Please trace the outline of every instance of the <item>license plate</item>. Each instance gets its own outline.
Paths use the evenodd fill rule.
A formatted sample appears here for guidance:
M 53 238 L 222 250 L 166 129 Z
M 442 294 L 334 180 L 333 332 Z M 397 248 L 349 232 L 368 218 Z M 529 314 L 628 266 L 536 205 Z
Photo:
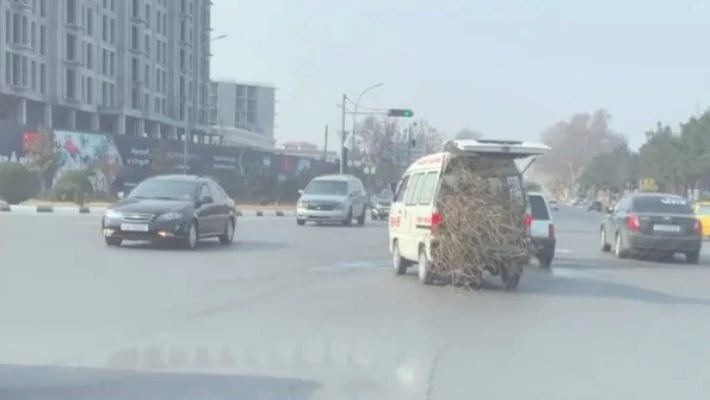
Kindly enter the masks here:
M 680 226 L 676 225 L 667 225 L 657 224 L 659 225 L 654 225 L 653 229 L 654 231 L 663 232 L 680 232 Z
M 148 232 L 150 227 L 146 224 L 136 224 L 122 223 L 120 227 L 122 231 L 139 232 Z

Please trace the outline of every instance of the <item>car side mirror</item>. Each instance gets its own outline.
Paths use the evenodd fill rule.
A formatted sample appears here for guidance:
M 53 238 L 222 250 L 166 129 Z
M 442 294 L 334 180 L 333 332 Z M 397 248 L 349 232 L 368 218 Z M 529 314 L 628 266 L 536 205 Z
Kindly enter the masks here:
M 214 202 L 213 198 L 210 196 L 205 196 L 204 198 L 203 196 L 199 202 L 199 205 L 203 205 L 210 204 Z
M 302 195 L 304 194 L 304 189 L 298 189 L 298 193 Z
M 125 197 L 125 193 L 123 191 L 119 191 L 117 194 L 118 199 L 123 199 Z

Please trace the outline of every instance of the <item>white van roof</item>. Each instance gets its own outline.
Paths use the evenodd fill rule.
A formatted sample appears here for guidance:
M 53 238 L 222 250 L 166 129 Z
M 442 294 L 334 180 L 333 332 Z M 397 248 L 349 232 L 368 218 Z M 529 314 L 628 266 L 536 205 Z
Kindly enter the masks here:
M 443 147 L 443 151 L 425 156 L 420 158 L 410 165 L 407 170 L 411 170 L 428 169 L 440 167 L 449 154 L 462 152 L 465 153 L 509 154 L 517 157 L 514 158 L 525 158 L 531 156 L 538 156 L 547 153 L 551 148 L 543 143 L 506 140 L 494 140 L 481 139 L 477 140 L 451 140 L 446 142 Z
M 543 143 L 533 142 L 528 142 L 505 140 L 488 140 L 480 139 L 478 140 L 451 140 L 444 144 L 444 152 L 450 152 L 455 151 L 481 153 L 497 153 L 518 154 L 524 157 L 544 154 L 552 149 Z

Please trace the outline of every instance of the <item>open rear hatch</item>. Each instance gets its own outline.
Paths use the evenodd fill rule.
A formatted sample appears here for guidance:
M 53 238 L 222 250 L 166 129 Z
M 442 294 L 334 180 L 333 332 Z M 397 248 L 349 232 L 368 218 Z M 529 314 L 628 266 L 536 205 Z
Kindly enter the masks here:
M 444 146 L 444 150 L 456 155 L 477 156 L 481 156 L 485 155 L 510 159 L 522 159 L 530 157 L 543 155 L 548 152 L 551 148 L 541 143 L 506 140 L 494 140 L 481 139 L 477 140 L 456 140 L 448 141 Z M 525 167 L 520 170 L 521 175 L 531 166 L 535 159 L 534 157 Z

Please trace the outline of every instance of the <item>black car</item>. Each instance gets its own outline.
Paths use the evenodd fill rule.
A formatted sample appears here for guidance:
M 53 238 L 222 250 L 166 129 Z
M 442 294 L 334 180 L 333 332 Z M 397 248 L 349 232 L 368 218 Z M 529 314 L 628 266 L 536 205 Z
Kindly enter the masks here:
M 388 218 L 389 216 L 391 205 L 391 199 L 381 198 L 376 198 L 372 200 L 371 216 L 372 220 L 382 220 Z
M 602 210 L 602 203 L 599 201 L 591 201 L 588 206 L 587 211 L 597 211 L 601 212 Z
M 222 244 L 232 243 L 236 221 L 235 203 L 226 193 L 223 188 L 211 179 L 190 175 L 165 175 L 148 178 L 140 183 L 126 196 L 109 208 L 102 220 L 102 233 L 107 244 L 111 246 L 119 246 L 124 240 L 147 241 L 166 241 L 180 243 L 184 248 L 193 249 L 200 238 L 217 237 Z
M 620 200 L 613 209 L 609 209 L 607 214 L 601 225 L 601 251 L 609 251 L 613 249 L 616 256 L 620 258 L 624 258 L 635 253 L 650 253 L 668 256 L 677 253 L 684 253 L 688 263 L 698 264 L 702 243 L 702 227 L 700 221 L 696 218 L 690 205 L 683 197 L 671 194 L 649 193 L 636 193 L 627 195 Z

